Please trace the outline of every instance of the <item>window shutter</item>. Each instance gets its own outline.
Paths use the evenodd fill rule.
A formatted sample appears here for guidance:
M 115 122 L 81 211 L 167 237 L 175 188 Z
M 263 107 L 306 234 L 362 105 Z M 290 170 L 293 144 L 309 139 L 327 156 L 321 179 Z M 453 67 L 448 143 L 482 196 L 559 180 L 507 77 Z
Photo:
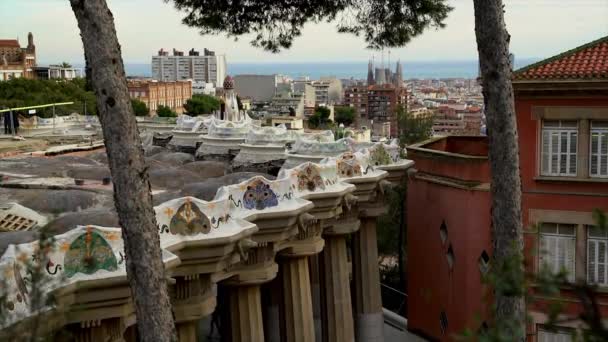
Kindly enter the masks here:
M 576 175 L 577 161 L 577 134 L 578 133 L 574 132 L 570 134 L 570 146 L 569 153 L 570 151 L 569 158 L 569 168 L 568 172 L 573 175 Z
M 575 256 L 576 252 L 575 239 L 573 238 L 562 238 L 562 240 L 565 240 L 566 246 L 566 263 L 565 267 L 568 271 L 568 277 L 569 281 L 573 283 L 575 280 Z
M 550 133 L 547 131 L 543 131 L 542 134 L 542 156 L 541 173 L 550 173 L 549 167 L 550 151 Z
M 550 173 L 557 173 L 558 171 L 558 165 L 559 143 L 559 133 L 553 132 L 551 134 L 551 145 L 550 154 L 551 158 Z
M 603 241 L 597 241 L 597 271 L 598 269 L 597 276 L 597 283 L 602 284 L 607 284 L 608 282 L 606 278 L 606 270 L 607 264 L 606 260 L 607 246 L 606 247 L 607 241 L 605 240 Z
M 593 240 L 589 239 L 588 241 L 587 254 L 587 277 L 588 283 L 592 284 L 597 282 L 597 273 L 596 269 L 597 265 L 597 242 Z

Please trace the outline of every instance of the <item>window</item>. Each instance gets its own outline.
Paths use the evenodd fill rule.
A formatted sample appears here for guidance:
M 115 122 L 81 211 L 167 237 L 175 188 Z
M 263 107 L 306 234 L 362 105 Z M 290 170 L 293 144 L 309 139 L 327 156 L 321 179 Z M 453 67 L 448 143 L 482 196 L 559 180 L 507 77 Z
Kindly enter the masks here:
M 448 322 L 447 313 L 446 315 L 445 311 L 441 311 L 439 321 L 440 319 L 440 326 L 442 334 L 445 334 L 447 330 L 448 326 Z
M 578 129 L 576 121 L 543 121 L 542 136 L 542 149 L 541 174 L 549 176 L 576 176 L 577 162 L 577 141 Z
M 540 265 L 547 265 L 555 274 L 565 269 L 568 273 L 568 280 L 574 283 L 575 271 L 575 239 L 576 225 L 569 224 L 543 223 L 540 229 Z
M 487 252 L 484 249 L 478 259 L 478 263 L 480 271 L 482 274 L 486 274 L 489 269 L 490 263 L 490 257 Z
M 446 257 L 448 264 L 450 270 L 452 270 L 454 265 L 455 257 L 453 249 L 451 244 L 450 244 L 446 253 Z
M 608 255 L 608 232 L 605 230 L 591 226 L 588 226 L 587 255 L 587 279 L 588 283 L 603 286 L 608 286 L 608 261 L 607 263 Z
M 447 240 L 448 235 L 447 226 L 445 223 L 445 221 L 444 220 L 440 226 L 440 237 L 443 245 L 444 244 L 445 244 Z
M 572 330 L 568 329 L 559 330 L 551 331 L 546 328 L 539 326 L 537 336 L 537 342 L 572 342 L 573 340 L 572 336 L 573 332 Z
M 590 158 L 590 175 L 593 177 L 608 177 L 608 121 L 591 121 Z

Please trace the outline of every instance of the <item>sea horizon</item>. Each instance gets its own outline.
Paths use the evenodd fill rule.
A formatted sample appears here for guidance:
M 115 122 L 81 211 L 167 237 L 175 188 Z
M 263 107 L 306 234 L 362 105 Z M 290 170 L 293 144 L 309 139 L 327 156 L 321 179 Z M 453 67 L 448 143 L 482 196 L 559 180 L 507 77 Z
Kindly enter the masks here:
M 227 67 L 229 75 L 250 74 L 262 75 L 273 74 L 278 74 L 295 78 L 308 77 L 312 79 L 318 79 L 322 77 L 335 77 L 341 79 L 367 79 L 368 61 L 330 62 L 314 61 L 312 62 L 240 62 L 228 63 Z M 429 79 L 452 78 L 476 78 L 478 74 L 478 60 L 460 60 L 446 61 L 439 60 L 435 61 L 402 61 L 404 79 Z M 125 62 L 125 68 L 127 76 L 136 77 L 151 77 L 151 63 L 135 63 Z M 517 69 L 538 61 L 539 57 L 515 59 L 515 68 Z M 85 63 L 73 63 L 75 67 L 83 68 Z M 390 66 L 394 71 L 396 61 L 392 61 Z M 382 63 L 375 62 L 375 67 L 381 67 Z M 388 62 L 383 65 L 388 66 Z

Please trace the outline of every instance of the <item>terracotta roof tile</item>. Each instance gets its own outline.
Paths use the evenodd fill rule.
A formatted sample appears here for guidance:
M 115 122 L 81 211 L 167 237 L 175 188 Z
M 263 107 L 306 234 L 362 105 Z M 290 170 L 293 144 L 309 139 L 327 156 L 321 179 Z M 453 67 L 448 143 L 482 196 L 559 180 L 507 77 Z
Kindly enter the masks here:
M 555 56 L 514 71 L 513 80 L 536 80 L 541 81 L 545 80 L 574 79 L 586 80 L 593 79 L 608 79 L 608 36 L 602 38 Z
M 4 40 L 0 39 L 0 47 L 15 47 L 20 48 L 20 46 L 19 42 L 15 39 Z

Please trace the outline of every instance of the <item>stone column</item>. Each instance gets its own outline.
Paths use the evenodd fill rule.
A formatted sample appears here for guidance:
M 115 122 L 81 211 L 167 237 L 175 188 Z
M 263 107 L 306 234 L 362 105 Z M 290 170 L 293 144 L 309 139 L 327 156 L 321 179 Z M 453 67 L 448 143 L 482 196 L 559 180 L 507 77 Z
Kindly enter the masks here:
M 230 306 L 230 315 L 231 333 L 232 341 L 237 342 L 263 342 L 264 338 L 263 321 L 261 305 L 260 285 L 245 285 L 243 286 L 234 286 L 229 288 Z
M 120 318 L 109 318 L 111 319 L 97 320 L 93 320 L 81 322 L 74 332 L 74 340 L 77 342 L 125 342 L 123 336 L 125 329 L 124 320 Z
M 315 342 L 315 332 L 313 316 L 311 287 L 308 263 L 306 256 L 301 257 L 285 258 L 281 259 L 281 272 L 283 283 L 283 288 L 285 311 L 284 309 L 285 341 L 290 342 Z
M 323 289 L 325 293 L 324 297 L 325 301 L 324 306 L 325 311 L 324 316 L 325 320 L 323 330 L 324 341 L 329 342 L 337 341 L 346 342 L 354 342 L 354 337 L 352 309 L 346 244 L 345 235 L 331 235 L 325 237 L 325 246 L 321 265 L 322 267 Z
M 354 234 L 353 245 L 353 285 L 355 293 L 356 331 L 357 341 L 364 342 L 376 342 L 383 341 L 383 326 L 384 322 L 383 317 L 379 272 L 376 227 L 376 217 L 366 217 L 361 219 L 361 226 L 359 231 Z
M 308 257 L 311 286 L 311 292 L 313 312 L 313 316 L 315 332 L 315 341 L 322 341 L 322 332 L 323 326 L 322 322 L 321 287 L 319 264 L 319 254 Z
M 262 294 L 263 315 L 264 321 L 264 330 L 266 342 L 282 342 L 281 331 L 285 329 L 282 325 L 281 308 L 281 303 L 283 299 L 283 295 L 281 278 L 277 277 L 270 282 L 261 286 Z
M 197 327 L 198 321 L 186 321 L 188 322 L 177 323 L 176 328 L 179 342 L 197 342 Z

